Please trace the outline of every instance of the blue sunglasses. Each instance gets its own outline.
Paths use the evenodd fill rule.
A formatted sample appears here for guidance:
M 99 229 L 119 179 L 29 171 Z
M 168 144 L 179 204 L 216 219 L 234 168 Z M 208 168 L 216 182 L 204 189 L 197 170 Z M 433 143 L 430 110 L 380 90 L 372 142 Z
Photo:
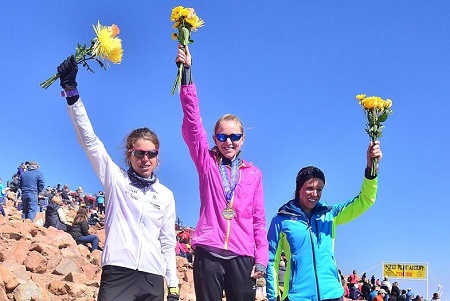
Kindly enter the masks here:
M 228 139 L 233 142 L 238 141 L 242 138 L 243 135 L 241 134 L 237 134 L 235 133 L 228 135 L 221 133 L 215 135 L 217 139 L 221 142 L 225 142 Z

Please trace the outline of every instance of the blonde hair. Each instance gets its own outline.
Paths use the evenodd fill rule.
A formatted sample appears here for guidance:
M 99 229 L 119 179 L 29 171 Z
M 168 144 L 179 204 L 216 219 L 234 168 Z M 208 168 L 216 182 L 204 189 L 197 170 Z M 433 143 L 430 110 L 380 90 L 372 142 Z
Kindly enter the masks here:
M 214 128 L 213 135 L 216 135 L 221 122 L 224 121 L 235 121 L 239 126 L 240 132 L 241 130 L 242 135 L 244 135 L 244 129 L 242 121 L 236 115 L 230 114 L 225 114 L 216 121 Z M 217 162 L 219 162 L 221 158 L 221 154 L 217 146 L 216 145 L 211 148 L 211 150 L 214 154 Z
M 63 204 L 62 198 L 59 196 L 54 196 L 51 200 L 51 202 L 56 204 L 60 206 L 64 205 Z
M 240 119 L 236 115 L 230 114 L 226 114 L 224 115 L 218 119 L 214 127 L 214 135 L 215 135 L 219 126 L 222 121 L 233 121 L 237 122 L 242 133 L 244 136 L 244 130 L 243 125 Z

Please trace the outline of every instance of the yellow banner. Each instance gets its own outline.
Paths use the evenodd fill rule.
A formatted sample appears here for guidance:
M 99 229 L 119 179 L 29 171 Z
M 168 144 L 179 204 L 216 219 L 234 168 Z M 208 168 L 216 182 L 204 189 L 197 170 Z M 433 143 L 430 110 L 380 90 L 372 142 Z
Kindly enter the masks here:
M 399 278 L 412 279 L 427 279 L 427 264 L 421 263 L 383 263 L 383 277 Z
M 389 263 L 383 263 L 383 276 L 386 277 L 399 278 L 403 278 L 404 276 L 404 266 L 403 264 Z
M 404 277 L 404 278 L 411 279 L 427 279 L 427 265 L 425 264 L 405 264 Z

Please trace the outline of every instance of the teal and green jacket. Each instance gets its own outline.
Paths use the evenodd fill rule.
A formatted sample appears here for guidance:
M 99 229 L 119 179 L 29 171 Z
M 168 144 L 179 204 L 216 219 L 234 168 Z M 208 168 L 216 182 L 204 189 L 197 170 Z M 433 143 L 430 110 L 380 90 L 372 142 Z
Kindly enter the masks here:
M 354 198 L 348 201 L 329 206 L 324 203 L 319 202 L 313 210 L 310 217 L 300 208 L 298 199 L 291 200 L 281 207 L 276 215 L 272 220 L 268 233 L 269 249 L 269 261 L 267 269 L 267 297 L 269 301 L 277 300 L 279 295 L 278 268 L 282 252 L 284 252 L 287 260 L 283 294 L 281 300 L 288 296 L 289 300 L 304 301 L 318 301 L 339 298 L 343 296 L 344 291 L 338 271 L 334 254 L 334 243 L 336 232 L 336 226 L 351 221 L 359 216 L 374 204 L 376 197 L 378 182 L 377 178 L 373 179 L 365 178 L 360 193 Z

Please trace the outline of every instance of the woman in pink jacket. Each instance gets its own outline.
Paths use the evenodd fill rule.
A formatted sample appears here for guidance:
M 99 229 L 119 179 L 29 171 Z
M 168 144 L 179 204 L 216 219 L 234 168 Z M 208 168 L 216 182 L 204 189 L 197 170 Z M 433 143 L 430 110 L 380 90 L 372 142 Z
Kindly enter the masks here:
M 214 147 L 210 148 L 208 136 L 202 123 L 196 89 L 191 76 L 191 57 L 187 46 L 186 52 L 179 48 L 176 63 L 184 63 L 184 68 L 180 96 L 184 115 L 182 127 L 182 133 L 199 175 L 200 201 L 201 199 L 200 216 L 192 241 L 192 246 L 195 250 L 194 267 L 194 281 L 197 301 L 220 301 L 224 290 L 228 301 L 253 301 L 255 297 L 255 282 L 257 278 L 264 276 L 268 260 L 268 251 L 261 171 L 251 163 L 240 158 L 241 148 L 245 138 L 243 125 L 237 116 L 230 114 L 224 115 L 216 122 L 213 135 Z

